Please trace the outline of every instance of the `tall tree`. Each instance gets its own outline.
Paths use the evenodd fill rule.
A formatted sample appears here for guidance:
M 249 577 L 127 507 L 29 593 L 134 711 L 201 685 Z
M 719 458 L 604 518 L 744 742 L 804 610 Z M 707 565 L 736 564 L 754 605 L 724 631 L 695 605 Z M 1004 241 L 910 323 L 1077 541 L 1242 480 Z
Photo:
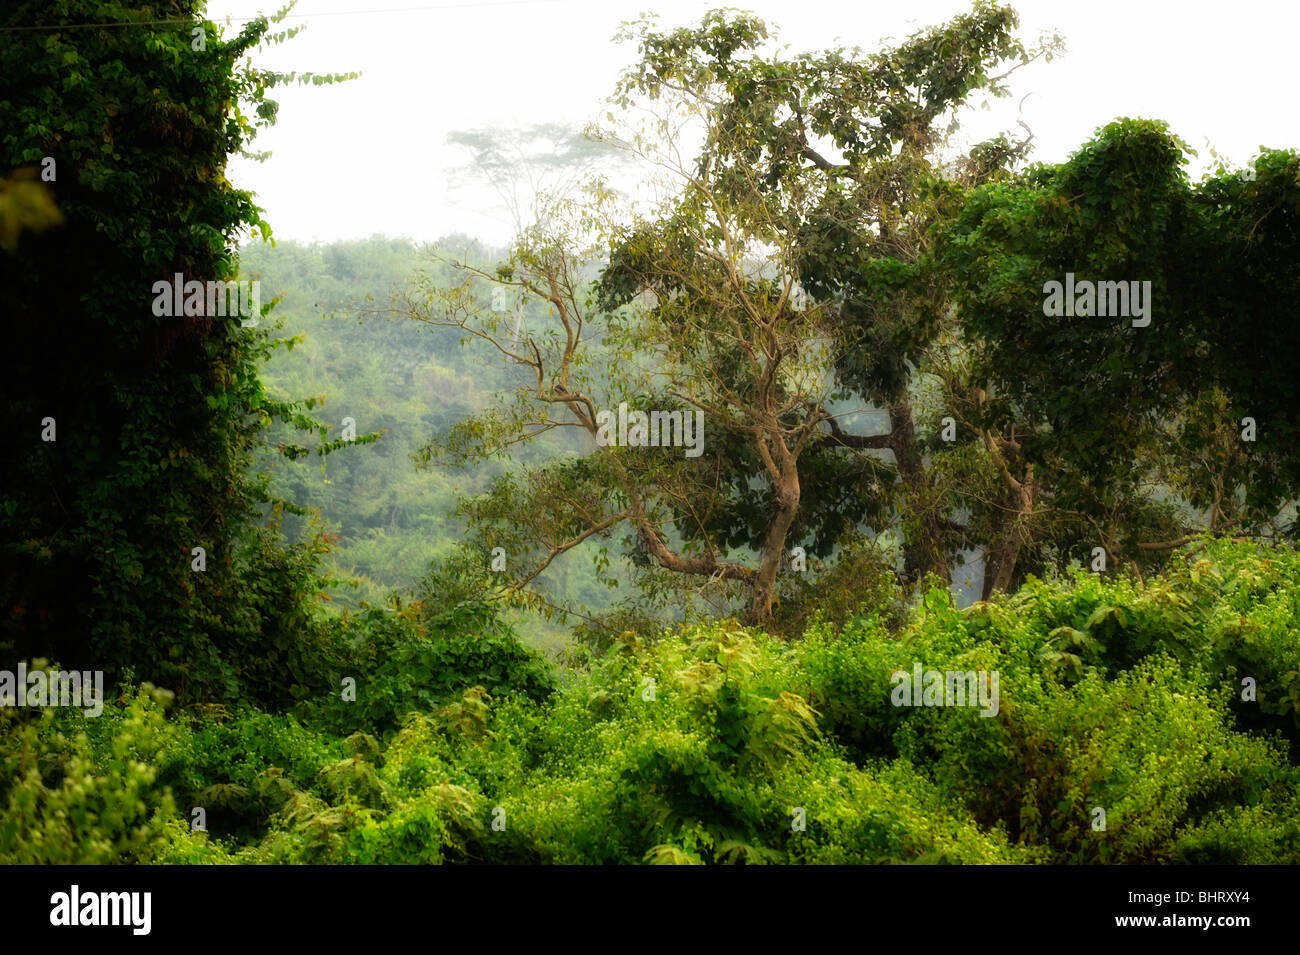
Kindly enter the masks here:
M 1007 546 L 995 551 L 1000 577 L 1009 583 L 1021 545 L 1030 541 L 1084 557 L 1093 547 L 1102 547 L 1111 566 L 1120 559 L 1142 568 L 1200 529 L 1277 537 L 1279 519 L 1297 492 L 1295 360 L 1300 359 L 1300 336 L 1294 318 L 1300 286 L 1300 254 L 1297 245 L 1300 162 L 1294 152 L 1265 151 L 1247 171 L 1219 170 L 1197 186 L 1184 173 L 1187 148 L 1160 122 L 1125 120 L 1110 124 L 1063 165 L 1037 167 L 1019 180 L 974 189 L 934 258 L 947 278 L 973 355 L 972 385 L 952 403 L 988 445 L 1006 484 L 1024 493 Z
M 628 226 L 601 219 L 596 206 L 572 207 L 575 232 L 534 230 L 523 237 L 510 264 L 497 273 L 475 268 L 463 287 L 420 290 L 399 304 L 413 319 L 462 327 L 527 372 L 509 412 L 468 422 L 430 449 L 467 458 L 490 456 L 554 428 L 574 427 L 600 443 L 599 412 L 627 401 L 635 410 L 702 413 L 709 437 L 699 458 L 660 449 L 604 447 L 588 458 L 527 470 L 522 479 L 502 478 L 493 494 L 465 506 L 486 546 L 503 546 L 522 567 L 512 586 L 516 592 L 555 558 L 588 540 L 629 526 L 631 553 L 652 580 L 698 578 L 697 593 L 725 581 L 738 585 L 753 619 L 771 619 L 781 565 L 795 543 L 824 555 L 865 519 L 882 527 L 896 498 L 906 521 L 906 567 L 912 577 L 929 570 L 946 576 L 950 537 L 943 494 L 931 483 L 912 411 L 907 367 L 941 331 L 942 304 L 919 270 L 927 230 L 944 200 L 923 182 L 941 138 L 935 124 L 976 89 L 1003 93 L 994 65 L 1035 59 L 1012 35 L 1015 14 L 981 2 L 971 14 L 870 58 L 838 51 L 790 60 L 755 53 L 767 38 L 766 25 L 752 17 L 709 14 L 698 29 L 658 33 L 646 22 L 631 28 L 643 55 L 620 84 L 615 102 L 634 111 L 638 95 L 656 104 L 651 122 L 622 141 L 675 181 L 658 210 Z M 522 337 L 487 305 L 487 289 L 475 283 L 497 283 L 544 301 L 550 326 Z M 845 388 L 887 410 L 892 425 L 885 435 L 848 434 L 833 406 Z M 614 238 L 594 303 L 585 300 L 580 265 L 599 260 L 599 245 L 578 254 L 577 233 L 594 229 Z M 965 168 L 985 178 L 1018 154 L 1019 147 L 1002 139 L 981 148 Z M 844 155 L 834 164 L 813 146 L 822 137 Z M 893 463 L 861 452 L 893 452 Z
M 236 279 L 235 238 L 246 229 L 270 233 L 249 194 L 232 187 L 225 177 L 226 160 L 276 117 L 268 90 L 295 77 L 258 70 L 244 59 L 260 43 L 283 41 L 297 30 L 270 35 L 271 19 L 258 19 L 227 40 L 190 0 L 145 6 L 80 0 L 9 4 L 0 18 L 0 169 L 38 169 L 64 222 L 21 238 L 0 260 L 8 330 L 0 389 L 15 432 L 0 468 L 0 639 L 22 657 L 47 656 L 68 667 L 116 672 L 129 666 L 137 677 L 203 696 L 257 695 L 275 706 L 291 701 L 284 687 L 309 680 L 311 553 L 280 548 L 273 532 L 262 527 L 265 486 L 247 476 L 262 428 L 274 416 L 313 428 L 303 405 L 271 401 L 261 388 L 255 365 L 271 348 L 263 318 L 245 298 L 243 314 L 214 314 L 209 305 L 159 310 L 156 283 Z
M 767 30 L 759 21 L 714 17 L 697 30 L 642 34 L 643 61 L 625 78 L 622 93 L 683 97 L 710 110 L 726 136 L 710 136 L 699 161 L 750 169 L 762 192 L 777 195 L 795 182 L 810 198 L 792 228 L 793 269 L 830 324 L 835 378 L 844 391 L 883 413 L 889 424 L 882 434 L 849 433 L 827 409 L 811 449 L 806 484 L 844 483 L 861 451 L 886 452 L 894 477 L 881 483 L 876 460 L 857 459 L 858 487 L 885 496 L 902 528 L 905 579 L 914 580 L 927 571 L 946 579 L 952 555 L 966 533 L 953 519 L 953 498 L 944 480 L 937 480 L 915 408 L 921 389 L 934 386 L 932 350 L 953 327 L 944 288 L 925 266 L 932 227 L 957 210 L 958 183 L 970 184 L 998 177 L 1027 151 L 1028 141 L 1014 142 L 1003 136 L 973 148 L 968 156 L 944 161 L 940 153 L 956 127 L 956 112 L 974 93 L 1007 96 L 1006 77 L 1041 56 L 1049 62 L 1062 44 L 1053 36 L 1029 50 L 1014 36 L 1017 18 L 1012 9 L 982 2 L 948 24 L 918 32 L 899 47 L 871 55 L 839 50 L 785 60 L 779 56 L 738 55 L 757 47 Z M 848 495 L 836 531 L 866 519 L 865 494 Z M 824 535 L 806 542 L 819 554 L 831 549 L 836 538 Z

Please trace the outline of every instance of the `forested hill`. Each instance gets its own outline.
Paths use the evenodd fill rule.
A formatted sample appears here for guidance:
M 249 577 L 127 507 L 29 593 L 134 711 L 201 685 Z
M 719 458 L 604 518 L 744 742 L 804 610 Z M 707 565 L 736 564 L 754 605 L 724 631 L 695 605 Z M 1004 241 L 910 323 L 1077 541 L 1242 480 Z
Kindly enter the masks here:
M 350 418 L 356 434 L 380 433 L 375 443 L 326 457 L 310 454 L 292 459 L 270 450 L 258 458 L 256 468 L 270 470 L 272 495 L 308 513 L 285 512 L 282 525 L 287 539 L 298 539 L 315 520 L 337 545 L 323 558 L 337 585 L 328 594 L 335 609 L 385 605 L 391 593 L 417 590 L 433 561 L 451 559 L 465 526 L 455 512 L 458 494 L 481 493 L 489 479 L 512 467 L 510 458 L 464 468 L 417 463 L 419 449 L 461 420 L 491 407 L 501 392 L 518 384 L 518 376 L 491 359 L 491 347 L 471 341 L 463 344 L 457 330 L 419 323 L 386 309 L 393 297 L 422 277 L 442 285 L 455 281 L 454 260 L 488 267 L 506 257 L 506 250 L 490 248 L 461 235 L 426 245 L 383 237 L 323 244 L 251 241 L 240 250 L 243 274 L 261 282 L 263 301 L 277 300 L 271 315 L 275 338 L 299 339 L 291 349 L 277 349 L 261 367 L 266 388 L 279 397 L 315 396 L 319 401 L 313 412 L 331 427 L 330 440 L 338 439 Z M 610 593 L 565 563 L 541 580 L 556 599 L 599 609 L 609 606 Z M 514 617 L 522 632 L 534 642 L 555 646 L 563 629 L 536 617 Z M 521 451 L 519 460 L 554 457 L 575 446 L 558 434 Z M 272 426 L 270 448 L 293 440 L 292 429 L 283 423 Z
M 353 419 L 357 433 L 382 432 L 381 439 L 355 453 L 285 459 L 269 455 L 274 493 L 305 508 L 319 509 L 329 532 L 339 535 L 341 548 L 330 555 L 335 568 L 361 581 L 362 588 L 341 587 L 334 599 L 354 607 L 360 598 L 381 605 L 385 589 L 410 586 L 455 537 L 456 523 L 450 516 L 456 479 L 436 471 L 418 472 L 411 458 L 418 446 L 459 417 L 485 408 L 491 400 L 491 375 L 471 370 L 452 330 L 419 327 L 399 319 L 358 321 L 348 309 L 368 297 L 382 303 L 420 268 L 437 268 L 429 253 L 406 241 L 374 240 L 323 245 L 249 243 L 240 254 L 245 273 L 261 280 L 264 297 L 281 299 L 273 314 L 281 324 L 276 335 L 302 339 L 291 351 L 278 351 L 262 368 L 268 389 L 285 396 L 316 395 L 318 415 L 341 435 L 344 417 Z M 291 536 L 299 531 L 303 518 L 290 515 L 284 525 Z M 470 490 L 479 478 L 465 475 L 460 486 Z

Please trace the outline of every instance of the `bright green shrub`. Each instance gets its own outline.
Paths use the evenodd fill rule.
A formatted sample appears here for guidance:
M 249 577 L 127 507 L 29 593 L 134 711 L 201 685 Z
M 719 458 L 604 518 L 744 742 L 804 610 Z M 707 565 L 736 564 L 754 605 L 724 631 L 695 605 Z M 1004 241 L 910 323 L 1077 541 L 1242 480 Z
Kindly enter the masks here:
M 870 772 L 848 766 L 827 766 L 828 772 L 795 779 L 798 791 L 790 795 L 807 809 L 807 831 L 788 836 L 789 861 L 816 864 L 868 864 L 904 861 L 922 864 L 956 863 L 973 864 L 1005 864 L 1041 861 L 1046 854 L 1010 844 L 1003 830 L 984 831 L 968 812 L 948 801 L 927 776 L 902 759 Z
M 81 709 L 48 708 L 38 712 L 0 708 L 0 850 L 0 862 L 7 864 L 82 864 L 151 861 L 170 853 L 206 861 L 202 837 L 190 836 L 178 816 L 170 791 L 158 782 L 157 762 L 176 736 L 176 729 L 164 719 L 163 710 L 172 696 L 147 685 L 118 702 L 106 703 L 100 717 L 87 717 Z
M 963 810 L 941 809 L 932 787 L 912 773 L 897 773 L 885 784 L 842 759 L 818 731 L 817 715 L 799 689 L 807 683 L 794 649 L 765 635 L 748 633 L 725 623 L 693 630 L 650 647 L 634 638 L 595 668 L 588 678 L 558 693 L 542 733 L 557 743 L 501 801 L 514 834 L 499 841 L 511 856 L 549 862 L 673 862 L 902 861 L 941 856 L 972 861 L 1010 861 L 1016 857 L 1003 837 L 981 834 Z M 806 829 L 792 831 L 793 808 L 806 811 Z M 496 846 L 496 833 L 484 841 Z
M 437 709 L 409 715 L 375 764 L 388 802 L 315 787 L 316 799 L 285 815 L 252 857 L 332 861 L 551 863 L 764 863 L 1285 862 L 1297 860 L 1296 773 L 1278 739 L 1243 730 L 1225 665 L 1197 629 L 1223 609 L 1223 596 L 1197 590 L 1177 600 L 1160 580 L 1143 585 L 1083 575 L 1049 582 L 1032 580 L 1018 595 L 959 611 L 942 590 L 925 594 L 896 634 L 869 615 L 852 619 L 840 632 L 815 622 L 800 642 L 785 642 L 723 622 L 648 641 L 630 634 L 541 702 L 521 693 L 500 697 L 472 686 Z M 924 669 L 996 671 L 999 675 L 998 713 L 982 717 L 979 707 L 894 707 L 891 674 L 920 662 Z M 1256 599 L 1257 633 L 1286 633 L 1279 611 Z M 1290 645 L 1273 635 L 1258 659 L 1289 661 Z M 1107 812 L 1104 832 L 1091 827 L 1098 806 Z M 1260 686 L 1273 686 L 1273 675 L 1261 671 Z
M 1245 804 L 1216 810 L 1178 834 L 1174 849 L 1173 861 L 1186 864 L 1242 864 L 1295 865 L 1300 856 L 1300 788 L 1296 788 L 1293 775 L 1265 769 L 1255 773 L 1242 795 Z
M 800 641 L 784 641 L 723 621 L 648 640 L 630 633 L 560 684 L 472 604 L 432 617 L 433 629 L 405 611 L 363 621 L 360 655 L 387 652 L 403 662 L 358 685 L 358 703 L 304 706 L 295 717 L 247 708 L 193 707 L 169 720 L 151 696 L 133 691 L 90 720 L 73 711 L 0 711 L 5 723 L 0 855 L 5 860 L 299 863 L 967 863 L 1300 863 L 1300 770 L 1288 756 L 1288 675 L 1297 664 L 1291 597 L 1300 569 L 1293 552 L 1214 542 L 1146 584 L 1082 574 L 1049 581 L 1031 580 L 1016 594 L 958 611 L 941 588 L 922 594 L 902 628 L 890 628 L 868 613 L 837 628 L 815 621 Z M 998 672 L 997 714 L 972 706 L 894 706 L 892 673 L 924 669 Z M 185 810 L 202 803 L 214 835 L 189 832 Z M 1239 677 L 1248 667 L 1268 708 L 1242 699 Z M 360 712 L 344 736 L 331 723 Z M 402 668 L 426 666 L 415 682 Z M 363 704 L 376 686 L 391 691 Z M 368 721 L 387 732 L 357 732 Z

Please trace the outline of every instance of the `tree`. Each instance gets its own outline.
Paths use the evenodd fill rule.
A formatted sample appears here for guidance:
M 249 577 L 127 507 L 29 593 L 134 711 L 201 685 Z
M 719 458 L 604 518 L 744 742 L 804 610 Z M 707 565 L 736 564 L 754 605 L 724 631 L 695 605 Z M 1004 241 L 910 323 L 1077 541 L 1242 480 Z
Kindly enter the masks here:
M 755 172 L 764 190 L 778 191 L 792 174 L 815 199 L 796 224 L 796 269 L 804 288 L 828 314 L 833 336 L 835 378 L 846 396 L 856 396 L 889 419 L 885 433 L 851 435 L 830 412 L 810 451 L 818 465 L 807 469 L 812 483 L 842 486 L 856 468 L 859 487 L 888 489 L 885 502 L 901 523 L 904 579 L 914 581 L 927 571 L 947 580 L 950 557 L 970 531 L 953 520 L 954 494 L 947 476 L 934 469 L 932 446 L 920 433 L 915 404 L 942 379 L 944 357 L 935 352 L 954 327 L 942 284 L 927 269 L 931 228 L 958 209 L 959 186 L 996 178 L 1027 152 L 1029 140 L 1013 142 L 1002 136 L 973 148 L 968 156 L 944 162 L 939 153 L 956 127 L 955 112 L 976 90 L 1006 96 L 1005 77 L 1042 56 L 1049 62 L 1062 45 L 1055 36 L 1028 50 L 1012 35 L 1017 23 L 1013 10 L 977 2 L 970 13 L 940 27 L 919 32 L 897 48 L 866 57 L 840 50 L 792 59 L 735 56 L 766 33 L 757 21 L 727 30 L 717 18 L 700 30 L 645 37 L 642 64 L 630 73 L 624 88 L 655 96 L 670 92 L 707 104 L 730 135 L 710 140 L 705 154 Z M 839 512 L 834 535 L 820 534 L 808 542 L 815 553 L 826 554 L 842 532 L 869 517 L 861 492 Z M 892 456 L 892 480 L 880 481 L 877 462 L 854 458 L 866 450 Z
M 6 39 L 0 50 L 0 168 L 39 167 L 63 224 L 20 237 L 15 248 L 0 256 L 8 328 L 1 390 L 16 433 L 0 468 L 0 568 L 0 638 L 22 657 L 50 656 L 65 666 L 134 674 L 194 695 L 254 695 L 280 707 L 325 663 L 314 656 L 309 595 L 317 589 L 312 567 L 320 540 L 285 550 L 264 522 L 265 483 L 247 476 L 263 428 L 274 416 L 325 434 L 304 403 L 272 401 L 261 388 L 255 365 L 273 348 L 262 325 L 270 306 L 214 315 L 204 304 L 175 315 L 158 315 L 155 285 L 180 273 L 187 281 L 222 282 L 237 278 L 234 238 L 246 229 L 271 234 L 250 196 L 224 179 L 226 159 L 276 118 L 267 91 L 296 77 L 257 70 L 243 59 L 260 44 L 285 40 L 297 30 L 268 35 L 273 19 L 259 18 L 228 40 L 186 0 L 149 6 L 66 0 L 9 5 L 0 20 Z
M 1000 92 L 994 63 L 1036 58 L 1012 38 L 1014 14 L 980 3 L 972 14 L 861 62 L 840 51 L 790 60 L 738 55 L 761 46 L 767 27 L 753 17 L 709 14 L 699 29 L 660 34 L 644 23 L 632 28 L 643 56 L 621 82 L 615 103 L 631 112 L 642 95 L 661 107 L 644 128 L 624 134 L 622 143 L 676 182 L 653 215 L 622 226 L 606 210 L 610 195 L 598 184 L 587 205 L 563 201 L 571 226 L 528 231 L 500 272 L 468 267 L 466 285 L 418 289 L 397 306 L 417 321 L 458 326 L 527 373 L 508 412 L 467 421 L 429 449 L 459 461 L 492 456 L 556 428 L 577 428 L 599 445 L 602 412 L 625 402 L 636 412 L 702 413 L 710 438 L 698 457 L 684 458 L 661 450 L 612 448 L 501 479 L 490 495 L 464 506 L 485 547 L 504 546 L 524 567 L 510 587 L 515 594 L 559 555 L 621 526 L 631 527 L 630 553 L 654 586 L 670 577 L 703 579 L 697 590 L 726 603 L 718 584 L 740 588 L 752 619 L 770 621 L 782 562 L 795 542 L 824 555 L 866 518 L 883 526 L 897 473 L 907 528 L 906 570 L 947 574 L 943 501 L 929 480 L 911 411 L 905 368 L 939 332 L 935 292 L 900 293 L 918 282 L 923 236 L 938 207 L 921 182 L 925 153 L 938 144 L 934 123 L 976 88 Z M 518 339 L 486 304 L 486 284 L 502 285 L 546 304 L 550 327 Z M 841 390 L 835 379 L 887 408 L 892 428 L 885 435 L 848 435 L 832 407 Z M 599 232 L 613 238 L 594 301 L 583 295 L 581 269 L 600 260 Z M 977 153 L 985 177 L 1018 151 L 1002 139 Z M 828 135 L 848 160 L 836 167 L 810 144 Z M 702 144 L 693 163 L 679 159 L 694 134 Z M 863 339 L 886 346 L 865 363 Z M 861 451 L 894 451 L 894 465 Z M 881 262 L 881 241 L 895 258 Z
M 1110 560 L 1148 566 L 1199 529 L 1277 537 L 1279 517 L 1298 490 L 1293 362 L 1300 357 L 1300 339 L 1292 322 L 1300 267 L 1295 238 L 1300 166 L 1295 152 L 1265 151 L 1245 173 L 1220 169 L 1195 187 L 1183 171 L 1187 148 L 1160 122 L 1125 120 L 1110 124 L 1063 165 L 1031 169 L 1022 179 L 974 188 L 934 259 L 950 282 L 964 333 L 973 346 L 973 386 L 953 403 L 988 446 L 1006 483 L 1023 494 L 1014 538 L 997 556 L 1000 578 L 1009 581 L 1020 547 L 1036 535 L 1080 556 L 1100 545 Z M 1065 283 L 1067 274 L 1078 279 L 1078 309 L 1053 315 L 1049 282 Z

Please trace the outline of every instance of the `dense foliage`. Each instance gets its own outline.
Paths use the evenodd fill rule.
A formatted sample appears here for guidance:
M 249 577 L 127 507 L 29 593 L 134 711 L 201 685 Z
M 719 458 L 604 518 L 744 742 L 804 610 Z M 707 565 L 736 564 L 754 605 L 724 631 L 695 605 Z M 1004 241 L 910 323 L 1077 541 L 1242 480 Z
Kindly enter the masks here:
M 596 180 L 581 197 L 539 199 L 540 221 L 503 254 L 455 237 L 430 250 L 390 240 L 236 251 L 241 234 L 270 234 L 250 196 L 225 181 L 225 161 L 277 114 L 266 92 L 293 79 L 243 62 L 286 11 L 227 38 L 188 0 L 149 5 L 61 0 L 13 5 L 0 24 L 34 26 L 0 48 L 0 273 L 10 317 L 1 394 L 16 428 L 0 471 L 0 681 L 20 662 L 47 683 L 56 668 L 106 672 L 102 712 L 0 698 L 0 863 L 1300 863 L 1300 555 L 1291 539 L 1300 480 L 1290 314 L 1299 285 L 1300 158 L 1265 149 L 1245 177 L 1221 168 L 1194 187 L 1182 171 L 1184 148 L 1159 122 L 1112 123 L 1065 164 L 1019 169 L 1028 145 L 1000 137 L 945 163 L 942 119 L 1056 45 L 1024 49 L 1013 12 L 990 2 L 880 54 L 768 55 L 766 25 L 749 15 L 710 12 L 698 29 L 629 28 L 641 48 L 614 101 L 640 95 L 700 121 L 706 140 L 652 216 L 620 219 L 615 193 Z M 1149 279 L 1179 321 L 1067 323 L 1043 309 L 1043 280 L 1069 270 Z M 618 404 L 712 415 L 701 454 L 600 443 L 596 409 Z M 256 315 L 158 314 L 150 305 L 157 280 L 235 278 L 267 282 Z M 900 698 L 900 676 L 968 673 L 991 699 Z M 987 559 L 982 600 L 960 607 L 946 577 L 955 554 L 973 543 Z M 641 156 L 676 152 L 648 126 Z M 592 573 L 569 575 L 569 552 L 591 558 Z M 1242 415 L 1258 417 L 1259 440 L 1237 436 Z M 461 136 L 490 155 L 489 135 Z
M 963 419 L 981 428 L 1014 435 L 1017 472 L 1029 469 L 1057 513 L 1090 515 L 1094 524 L 1083 532 L 1039 516 L 1036 534 L 1081 558 L 1099 541 L 1114 560 L 1146 563 L 1161 550 L 1151 543 L 1183 535 L 1190 511 L 1206 514 L 1209 529 L 1265 535 L 1294 535 L 1294 515 L 1286 509 L 1297 487 L 1295 362 L 1300 353 L 1294 320 L 1300 259 L 1300 153 L 1266 148 L 1245 171 L 1219 167 L 1200 184 L 1190 184 L 1184 168 L 1189 150 L 1162 122 L 1129 119 L 1110 123 L 1063 165 L 1033 167 L 1019 182 L 985 185 L 972 190 L 937 256 L 957 279 L 954 295 L 973 354 L 973 379 L 989 382 L 989 392 L 964 401 Z M 1045 314 L 1045 283 L 1069 274 L 1085 282 L 1147 283 L 1146 317 L 1106 312 L 1111 298 L 1074 317 Z
M 758 18 L 715 10 L 696 27 L 663 29 L 652 18 L 632 25 L 623 37 L 639 45 L 598 134 L 637 157 L 665 197 L 648 211 L 621 208 L 598 178 L 582 194 L 553 200 L 495 272 L 467 263 L 460 276 L 399 303 L 413 320 L 497 346 L 487 362 L 517 377 L 502 399 L 433 439 L 445 461 L 482 463 L 560 431 L 584 438 L 584 453 L 527 461 L 462 507 L 474 546 L 506 549 L 511 592 L 533 592 L 540 571 L 572 562 L 590 541 L 602 542 L 591 576 L 599 578 L 611 553 L 631 562 L 641 610 L 665 620 L 703 605 L 785 635 L 794 578 L 870 539 L 909 587 L 930 573 L 946 579 L 970 552 L 980 555 L 976 593 L 984 598 L 1073 561 L 1143 575 L 1158 572 L 1176 546 L 1202 530 L 1273 541 L 1293 534 L 1300 479 L 1291 438 L 1297 398 L 1291 368 L 1300 345 L 1290 307 L 1299 279 L 1300 156 L 1267 148 L 1243 171 L 1219 165 L 1197 185 L 1186 174 L 1189 149 L 1160 121 L 1116 120 L 1060 164 L 1023 167 L 1030 141 L 998 137 L 954 156 L 949 137 L 970 97 L 1006 94 L 1006 77 L 1059 48 L 1052 38 L 1029 50 L 1014 38 L 1015 12 L 980 0 L 969 13 L 874 54 L 843 50 L 787 56 Z M 661 442 L 617 447 L 601 429 L 602 415 L 626 404 L 631 414 L 697 415 L 708 438 L 686 454 Z M 1048 281 L 1105 283 L 1098 307 L 1052 313 Z M 546 308 L 541 323 L 512 324 L 488 303 L 503 292 Z M 620 613 L 596 642 L 618 631 Z
M 896 633 L 868 603 L 842 630 L 817 621 L 793 644 L 725 621 L 651 639 L 631 634 L 552 690 L 542 672 L 495 636 L 473 636 L 496 625 L 481 607 L 455 619 L 427 620 L 414 610 L 391 621 L 407 631 L 404 666 L 378 669 L 359 684 L 360 707 L 316 700 L 297 714 L 270 715 L 246 708 L 174 707 L 161 691 L 125 689 L 98 721 L 65 712 L 4 712 L 0 857 L 8 860 L 226 862 L 1067 862 L 1300 863 L 1300 605 L 1300 554 L 1212 540 L 1181 554 L 1170 576 L 1146 587 L 1079 572 L 959 612 L 942 589 L 928 591 Z M 891 673 L 918 662 L 935 669 L 987 669 L 1000 673 L 1000 707 L 993 717 L 971 708 L 891 706 Z M 204 806 L 209 832 L 189 833 L 187 810 Z M 339 730 L 324 729 L 318 706 L 339 712 Z M 409 679 L 420 666 L 437 664 L 436 682 Z M 1243 702 L 1243 678 L 1257 680 L 1257 701 Z M 1091 825 L 1098 806 L 1107 813 L 1104 831 Z
M 264 17 L 227 39 L 188 2 L 167 3 L 164 10 L 135 10 L 128 4 L 64 1 L 8 5 L 0 24 L 45 27 L 7 34 L 0 51 L 0 168 L 39 170 L 62 224 L 24 235 L 15 249 L 0 256 L 0 281 L 6 289 L 7 343 L 0 391 L 16 432 L 0 467 L 0 643 L 20 657 L 50 656 L 66 667 L 105 670 L 112 679 L 127 669 L 184 693 L 222 698 L 245 696 L 278 706 L 285 686 L 321 676 L 332 652 L 314 626 L 307 596 L 319 591 L 314 565 L 320 537 L 286 549 L 267 517 L 265 481 L 249 474 L 262 430 L 273 418 L 325 433 L 306 413 L 312 403 L 271 399 L 256 370 L 273 349 L 261 315 L 157 315 L 153 284 L 179 273 L 187 280 L 216 281 L 236 278 L 235 239 L 244 231 L 270 232 L 248 194 L 223 177 L 228 155 L 241 150 L 276 114 L 266 92 L 290 78 L 254 69 L 243 58 L 261 42 L 276 42 Z M 147 20 L 148 26 L 59 30 L 59 23 Z M 154 24 L 162 12 L 178 22 Z

